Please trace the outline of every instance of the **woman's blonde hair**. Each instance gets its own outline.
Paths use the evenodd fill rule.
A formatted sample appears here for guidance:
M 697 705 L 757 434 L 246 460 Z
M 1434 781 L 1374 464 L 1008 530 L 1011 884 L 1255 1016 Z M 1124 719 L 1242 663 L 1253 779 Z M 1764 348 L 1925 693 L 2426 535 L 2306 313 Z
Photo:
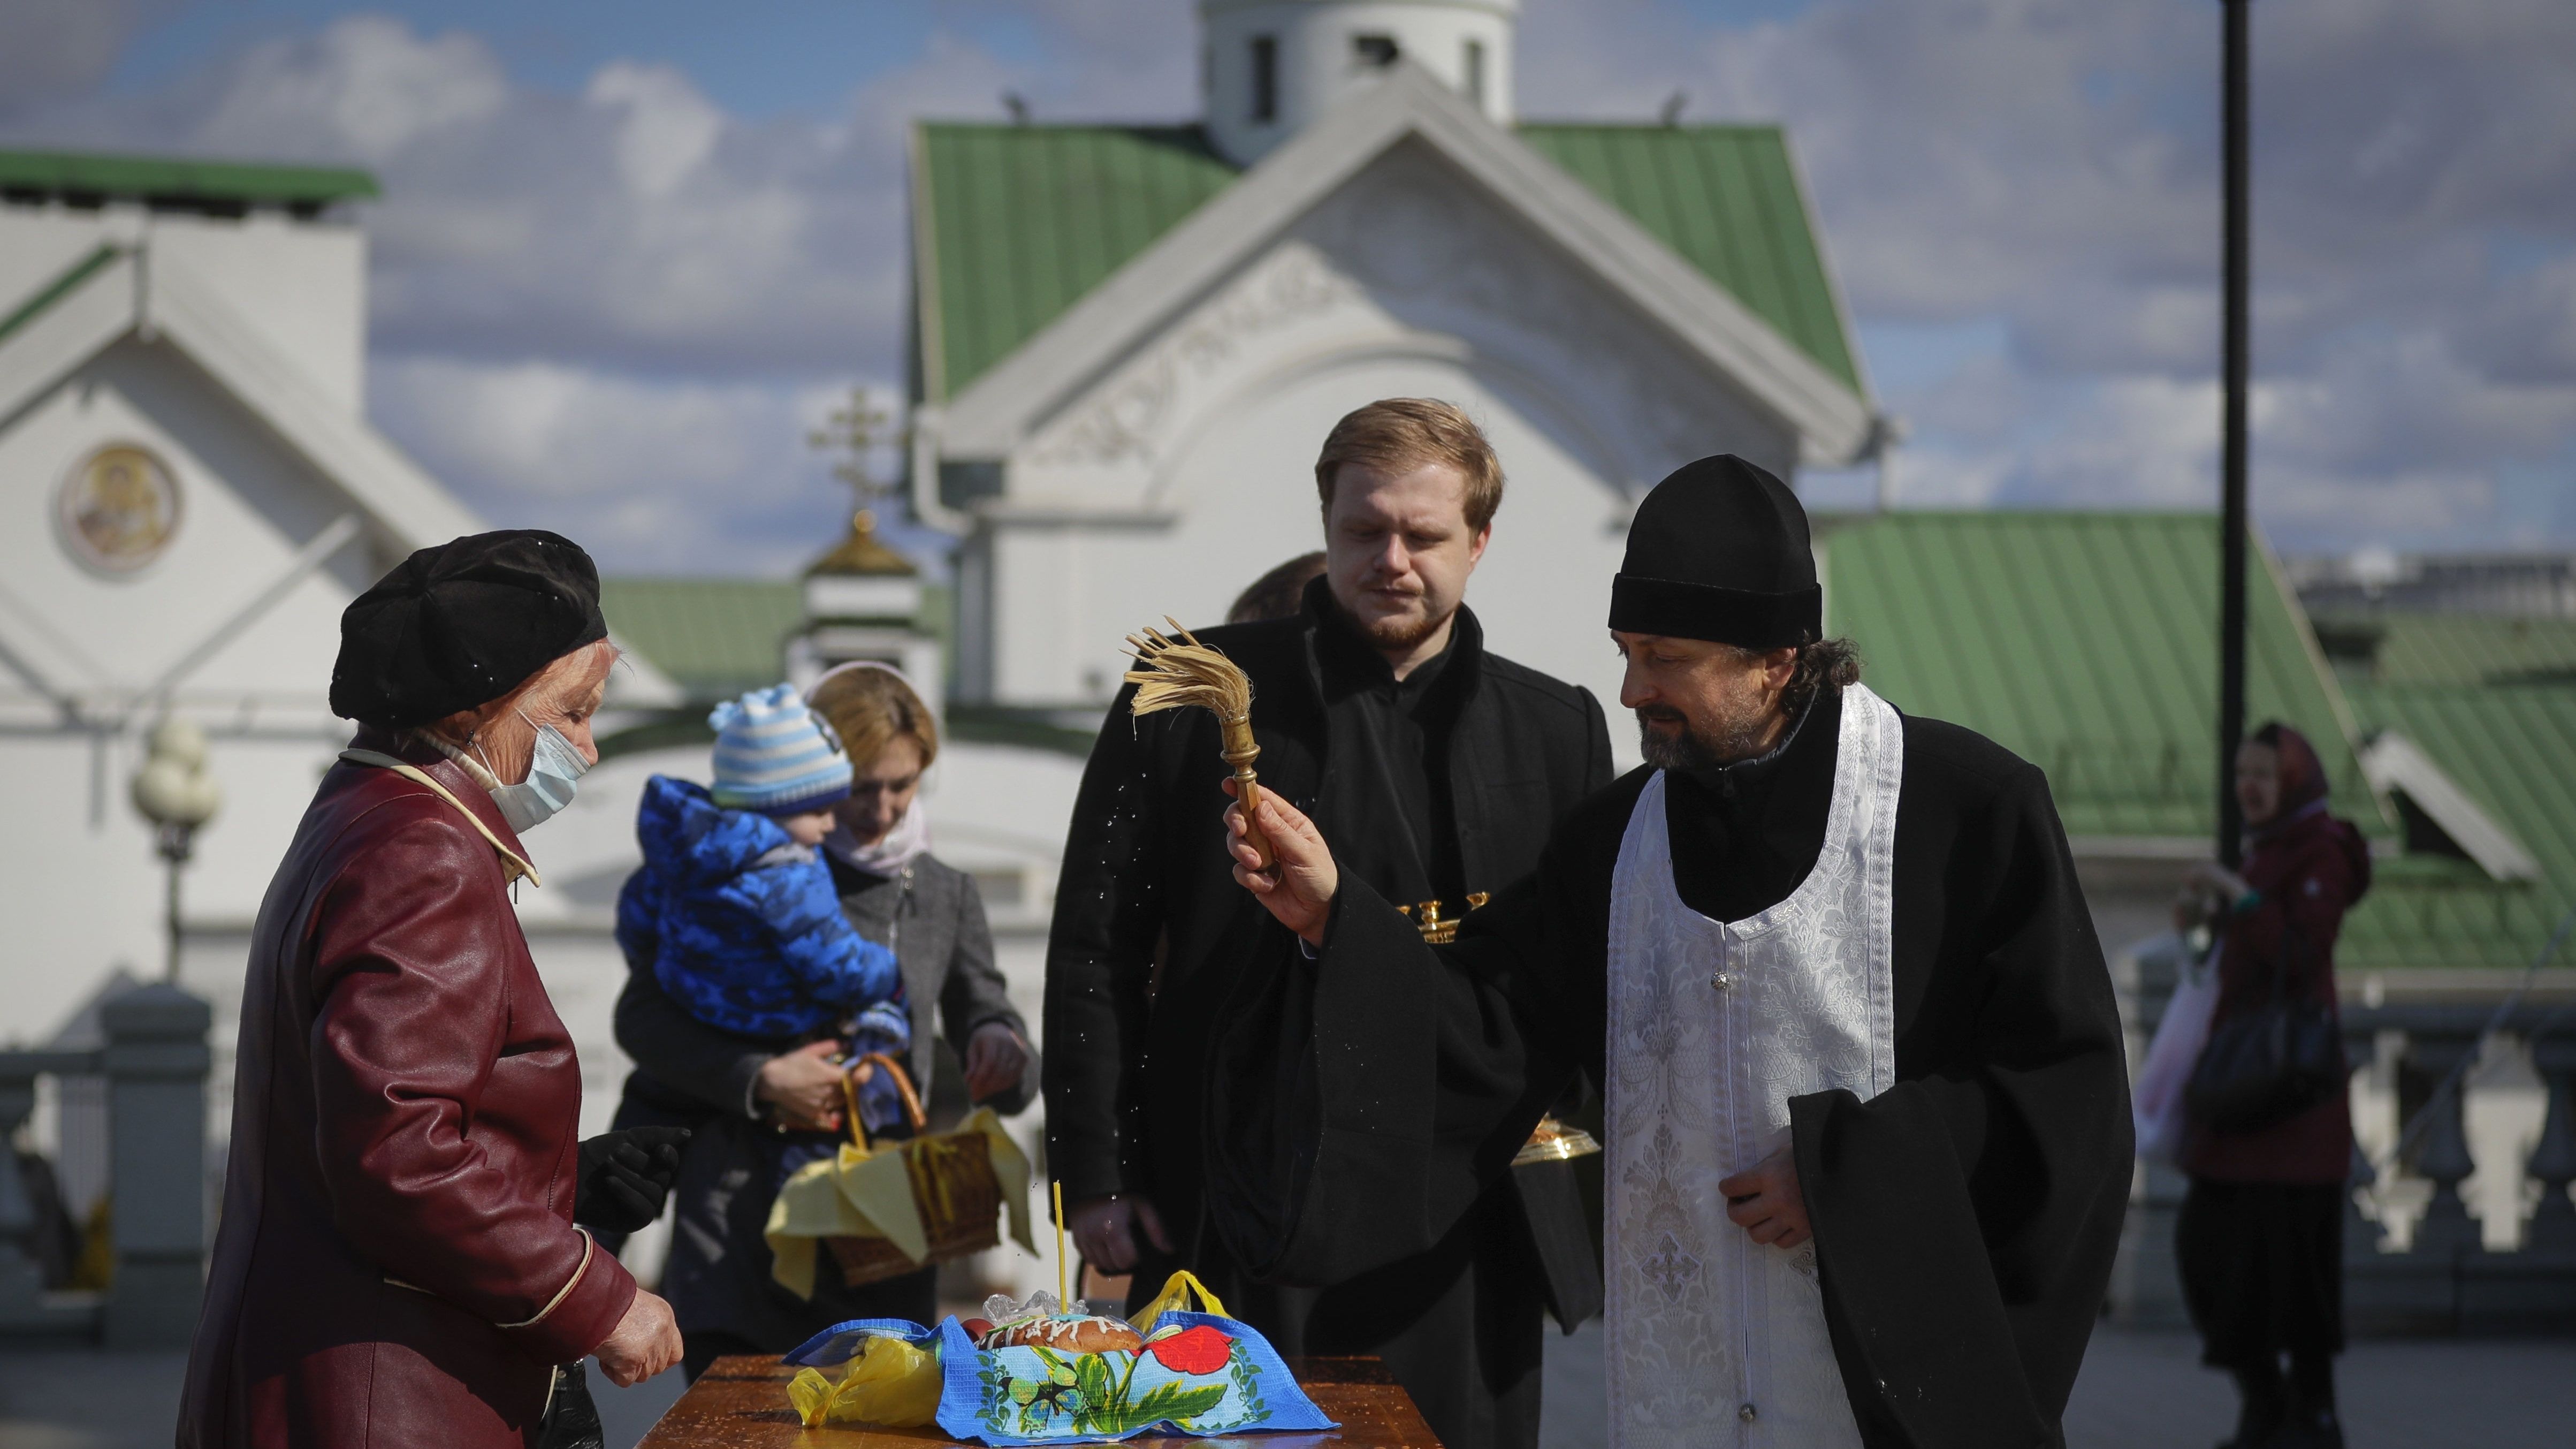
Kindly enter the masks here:
M 853 767 L 863 770 L 872 765 L 895 739 L 908 738 L 918 747 L 924 769 L 934 761 L 939 747 L 937 723 L 923 701 L 901 674 L 889 668 L 844 666 L 828 673 L 811 692 L 807 703 L 827 719 L 841 740 Z

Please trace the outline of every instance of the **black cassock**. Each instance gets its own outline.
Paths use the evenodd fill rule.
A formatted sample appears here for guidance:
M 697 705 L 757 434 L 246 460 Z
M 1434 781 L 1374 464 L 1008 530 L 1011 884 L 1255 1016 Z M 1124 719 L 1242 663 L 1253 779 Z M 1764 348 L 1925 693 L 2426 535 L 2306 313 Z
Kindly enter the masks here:
M 2122 1031 L 2106 969 L 2042 772 L 1958 726 L 1907 717 L 1895 839 L 1893 961 L 1896 1086 L 1865 1104 L 1844 1091 L 1791 1099 L 1798 1176 L 1813 1222 L 1827 1322 L 1864 1442 L 1876 1446 L 2051 1446 L 2107 1283 L 2133 1167 Z M 1507 1165 L 1542 1111 L 1579 1071 L 1602 1083 L 1607 1025 L 1607 923 L 1620 839 L 1652 770 L 1637 769 L 1583 804 L 1554 833 L 1536 874 L 1470 917 L 1455 947 L 1433 948 L 1364 883 L 1345 874 L 1319 959 L 1309 961 L 1283 930 L 1230 1007 L 1207 1122 L 1212 1220 L 1253 1270 L 1293 1280 L 1338 1281 L 1438 1240 Z M 1829 690 L 1785 747 L 1764 760 L 1669 782 L 1666 820 L 1684 904 L 1719 920 L 1743 919 L 1786 897 L 1816 864 L 1831 794 L 1841 700 Z
M 1046 999 L 1048 1169 L 1070 1202 L 1111 1193 L 1147 1194 L 1175 1241 L 1172 1255 L 1146 1248 L 1130 1289 L 1138 1307 L 1176 1266 L 1191 1268 L 1286 1354 L 1379 1356 L 1447 1443 L 1473 1447 L 1535 1444 L 1542 1327 L 1551 1285 L 1535 1259 L 1542 1241 L 1579 1255 L 1589 1242 L 1579 1211 L 1544 1220 L 1501 1177 L 1441 1235 L 1371 1262 L 1372 1273 L 1252 1285 L 1203 1228 L 1205 1052 L 1225 1004 L 1277 929 L 1255 899 L 1233 882 L 1223 843 L 1226 765 L 1213 716 L 1200 709 L 1128 718 L 1132 687 L 1112 706 L 1077 797 L 1050 937 Z M 1261 782 L 1348 840 L 1345 870 L 1400 902 L 1440 899 L 1457 916 L 1472 892 L 1496 891 L 1533 870 L 1554 824 L 1613 778 L 1605 722 L 1590 694 L 1489 653 L 1471 610 L 1459 609 L 1448 652 L 1398 683 L 1384 660 L 1342 622 L 1319 578 L 1300 617 L 1209 629 L 1198 637 L 1228 654 L 1252 679 Z

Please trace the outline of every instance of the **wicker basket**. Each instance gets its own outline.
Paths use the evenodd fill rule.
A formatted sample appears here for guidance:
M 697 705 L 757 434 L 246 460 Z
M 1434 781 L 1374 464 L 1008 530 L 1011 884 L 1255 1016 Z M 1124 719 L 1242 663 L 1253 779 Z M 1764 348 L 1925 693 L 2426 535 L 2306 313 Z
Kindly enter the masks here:
M 928 1244 L 927 1258 L 915 1262 L 885 1238 L 842 1236 L 822 1239 L 849 1287 L 881 1281 L 998 1246 L 1002 1191 L 991 1161 L 991 1143 L 979 1132 L 962 1132 L 915 1137 L 892 1147 L 901 1153 Z M 892 1075 L 908 1119 L 917 1133 L 927 1120 L 906 1071 L 892 1056 L 878 1052 L 860 1059 Z M 843 1085 L 850 1131 L 860 1149 L 870 1150 L 851 1081 L 845 1075 Z

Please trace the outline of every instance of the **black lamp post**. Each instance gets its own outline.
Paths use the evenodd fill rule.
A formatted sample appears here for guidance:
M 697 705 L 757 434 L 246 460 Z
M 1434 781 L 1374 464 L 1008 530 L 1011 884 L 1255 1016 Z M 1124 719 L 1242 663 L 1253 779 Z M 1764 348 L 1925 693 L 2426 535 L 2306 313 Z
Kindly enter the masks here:
M 2248 19 L 2252 0 L 2221 0 L 2223 15 L 2223 368 L 2220 663 L 2218 736 L 2219 858 L 2231 869 L 2239 863 L 2242 814 L 2234 789 L 2234 757 L 2245 730 L 2248 494 L 2247 460 L 2248 314 L 2250 279 L 2248 113 Z

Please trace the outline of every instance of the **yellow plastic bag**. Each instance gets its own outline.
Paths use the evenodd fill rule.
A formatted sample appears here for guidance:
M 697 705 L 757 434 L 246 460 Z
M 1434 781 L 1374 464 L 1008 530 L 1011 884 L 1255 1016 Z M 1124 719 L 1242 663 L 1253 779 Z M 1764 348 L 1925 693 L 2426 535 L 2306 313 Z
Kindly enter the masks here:
M 943 1377 L 937 1353 L 896 1338 L 879 1336 L 867 1339 L 861 1353 L 842 1366 L 837 1383 L 824 1369 L 804 1367 L 789 1384 L 789 1397 L 806 1429 L 835 1425 L 863 1425 L 906 1428 L 931 1424 L 942 1396 Z
M 1140 1334 L 1151 1335 L 1163 1313 L 1169 1310 L 1190 1311 L 1190 1300 L 1194 1294 L 1204 1312 L 1219 1317 L 1230 1317 L 1220 1300 L 1186 1269 L 1176 1271 L 1167 1281 L 1161 1293 L 1130 1321 Z

